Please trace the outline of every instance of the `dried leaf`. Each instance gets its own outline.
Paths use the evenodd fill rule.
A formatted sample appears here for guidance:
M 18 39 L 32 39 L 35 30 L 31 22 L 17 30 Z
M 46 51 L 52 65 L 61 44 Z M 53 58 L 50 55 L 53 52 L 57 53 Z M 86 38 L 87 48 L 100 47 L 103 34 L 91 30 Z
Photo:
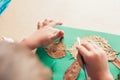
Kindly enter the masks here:
M 118 69 L 120 69 L 120 61 L 117 57 L 116 59 L 111 62 L 116 66 L 117 66 Z
M 66 54 L 65 49 L 65 45 L 61 42 L 57 43 L 52 43 L 46 48 L 44 49 L 46 50 L 48 55 L 53 58 L 61 58 L 65 56 Z
M 65 73 L 64 78 L 64 80 L 76 80 L 79 73 L 81 67 L 80 66 L 78 61 L 76 60 L 68 69 Z

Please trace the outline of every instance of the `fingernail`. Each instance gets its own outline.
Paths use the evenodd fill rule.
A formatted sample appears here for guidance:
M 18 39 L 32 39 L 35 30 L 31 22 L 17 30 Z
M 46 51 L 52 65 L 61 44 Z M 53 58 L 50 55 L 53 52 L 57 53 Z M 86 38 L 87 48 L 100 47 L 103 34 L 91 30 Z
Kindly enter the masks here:
M 62 36 L 64 35 L 64 32 L 60 30 L 59 34 Z
M 78 49 L 82 46 L 78 46 L 76 48 Z
M 46 21 L 47 21 L 47 19 L 43 20 Z
M 78 46 L 75 48 L 78 49 Z

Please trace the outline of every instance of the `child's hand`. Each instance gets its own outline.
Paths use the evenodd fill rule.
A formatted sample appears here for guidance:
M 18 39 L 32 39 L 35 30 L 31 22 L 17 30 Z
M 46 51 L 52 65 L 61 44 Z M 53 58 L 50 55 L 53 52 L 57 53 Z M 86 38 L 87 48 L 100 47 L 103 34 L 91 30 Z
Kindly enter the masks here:
M 30 49 L 34 49 L 38 47 L 45 46 L 52 42 L 52 41 L 56 39 L 64 36 L 64 32 L 60 30 L 53 28 L 57 25 L 62 25 L 62 23 L 60 22 L 56 22 L 52 20 L 44 20 L 44 21 L 41 25 L 39 21 L 38 23 L 37 30 L 29 37 L 22 41 L 21 44 L 22 44 L 30 48 Z
M 83 57 L 85 61 L 88 74 L 91 78 L 93 80 L 114 80 L 112 76 L 109 71 L 107 61 L 107 57 L 104 51 L 96 45 L 95 44 L 91 44 L 87 42 L 83 43 L 82 42 L 81 46 L 78 46 L 79 55 L 80 53 Z

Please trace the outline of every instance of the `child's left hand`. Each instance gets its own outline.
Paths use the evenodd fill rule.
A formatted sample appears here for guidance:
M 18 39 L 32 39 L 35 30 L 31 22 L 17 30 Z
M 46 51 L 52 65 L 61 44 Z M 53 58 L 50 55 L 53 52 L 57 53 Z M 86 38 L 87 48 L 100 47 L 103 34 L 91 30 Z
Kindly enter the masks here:
M 52 41 L 56 39 L 64 36 L 64 32 L 60 30 L 53 28 L 57 25 L 62 25 L 62 23 L 60 22 L 56 22 L 52 20 L 44 20 L 42 24 L 39 23 L 41 22 L 38 22 L 37 29 L 32 35 L 22 41 L 21 40 L 21 44 L 22 44 L 33 50 L 34 49 L 38 47 L 41 47 L 42 45 L 42 47 L 47 45 L 52 42 Z

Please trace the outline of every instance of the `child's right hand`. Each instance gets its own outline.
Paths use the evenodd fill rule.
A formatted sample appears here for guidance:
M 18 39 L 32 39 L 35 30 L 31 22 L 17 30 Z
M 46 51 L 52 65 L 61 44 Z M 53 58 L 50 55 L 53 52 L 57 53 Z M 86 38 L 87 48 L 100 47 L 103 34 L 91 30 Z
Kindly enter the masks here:
M 111 74 L 110 73 L 107 62 L 107 56 L 103 50 L 96 45 L 95 44 L 91 44 L 87 42 L 82 43 L 79 47 L 78 45 L 78 48 L 79 54 L 82 55 L 85 61 L 88 74 L 91 78 L 93 80 L 114 80 Z

